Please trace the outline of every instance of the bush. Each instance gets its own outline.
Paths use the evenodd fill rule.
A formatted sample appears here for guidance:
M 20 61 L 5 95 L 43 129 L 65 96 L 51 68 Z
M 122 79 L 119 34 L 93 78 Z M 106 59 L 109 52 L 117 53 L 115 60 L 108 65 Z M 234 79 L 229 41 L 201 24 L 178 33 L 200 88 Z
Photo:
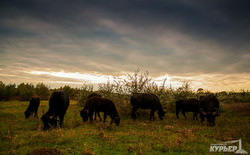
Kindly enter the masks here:
M 8 84 L 7 86 L 6 84 L 5 91 L 5 100 L 7 101 L 15 97 L 17 93 L 16 85 L 14 84 Z
M 33 84 L 26 83 L 26 84 L 24 83 L 22 83 L 18 86 L 17 91 L 19 98 L 20 101 L 29 101 L 34 94 L 35 94 L 35 89 Z
M 66 86 L 59 88 L 64 91 L 68 94 L 70 99 L 74 99 L 78 96 L 79 90 L 77 88 L 73 88 L 67 85 Z
M 3 101 L 5 98 L 5 85 L 1 80 L 0 82 L 0 101 Z
M 243 90 L 242 90 L 239 92 L 232 91 L 228 92 L 224 91 L 222 92 L 216 93 L 216 95 L 218 98 L 220 102 L 227 103 L 232 103 L 236 102 L 238 103 L 242 102 L 240 103 L 245 103 L 250 102 L 250 92 Z
M 91 85 L 85 84 L 81 87 L 79 95 L 80 96 L 78 102 L 78 104 L 80 107 L 84 107 L 85 105 L 86 100 L 89 94 L 90 95 L 93 91 L 93 85 Z
M 11 84 L 5 85 L 1 80 L 0 82 L 0 101 L 4 101 L 2 100 L 9 101 L 11 99 L 12 99 L 17 95 L 17 91 L 16 86 L 15 84 Z
M 50 92 L 49 87 L 42 83 L 38 83 L 36 86 L 35 90 L 36 94 L 40 97 L 41 100 L 48 100 L 49 96 L 50 96 Z
M 58 89 L 53 89 L 49 90 L 52 92 L 59 91 L 63 91 L 67 93 L 71 101 L 72 100 L 79 100 L 80 90 L 81 89 L 75 88 L 70 87 L 72 86 L 66 85 L 64 87 L 56 88 Z
M 140 70 L 141 69 L 137 69 L 133 74 L 127 74 L 127 77 L 124 79 L 120 81 L 118 81 L 115 83 L 119 82 L 121 83 L 123 90 L 123 92 L 128 94 L 139 93 L 149 93 L 153 91 L 149 88 L 153 88 L 155 85 L 155 83 L 154 82 L 150 82 L 153 80 L 149 77 L 149 73 L 148 71 L 139 74 Z

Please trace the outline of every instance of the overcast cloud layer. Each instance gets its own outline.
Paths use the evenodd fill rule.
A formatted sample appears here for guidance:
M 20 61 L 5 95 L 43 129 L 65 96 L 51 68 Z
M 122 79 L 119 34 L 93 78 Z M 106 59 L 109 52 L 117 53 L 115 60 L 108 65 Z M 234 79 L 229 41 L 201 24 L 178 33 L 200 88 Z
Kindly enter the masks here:
M 1 1 L 0 12 L 0 80 L 7 83 L 13 82 L 17 83 L 24 82 L 46 82 L 51 84 L 68 82 L 79 84 L 83 82 L 93 82 L 91 75 L 101 77 L 100 82 L 111 76 L 121 76 L 134 71 L 138 68 L 142 70 L 148 70 L 153 78 L 168 77 L 169 82 L 191 81 L 197 88 L 201 87 L 207 89 L 216 91 L 236 89 L 250 89 L 250 9 L 250 0 L 211 0 L 207 1 L 189 0 L 156 0 L 152 1 L 148 0 L 125 0 L 103 1 L 57 0 L 53 1 L 47 0 L 9 0 Z

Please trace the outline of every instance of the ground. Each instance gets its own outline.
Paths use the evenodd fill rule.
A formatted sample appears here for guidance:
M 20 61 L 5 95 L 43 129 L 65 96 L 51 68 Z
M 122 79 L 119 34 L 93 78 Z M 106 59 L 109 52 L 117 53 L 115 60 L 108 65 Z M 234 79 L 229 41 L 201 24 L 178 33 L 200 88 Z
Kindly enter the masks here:
M 25 119 L 24 114 L 29 102 L 10 101 L 8 102 L 0 102 L 0 139 L 1 137 L 0 150 L 0 154 L 39 154 L 39 152 L 51 154 L 163 154 L 167 153 L 174 154 L 209 154 L 210 144 L 234 140 L 242 139 L 242 148 L 250 153 L 250 139 L 249 135 L 250 129 L 250 103 L 244 103 L 222 104 L 221 116 L 216 117 L 216 127 L 207 127 L 205 123 L 203 125 L 198 121 L 193 121 L 191 113 L 187 114 L 188 119 L 186 119 L 179 113 L 180 119 L 177 119 L 174 113 L 167 113 L 163 121 L 159 120 L 157 116 L 155 121 L 149 121 L 149 113 L 145 116 L 141 116 L 134 122 L 129 116 L 121 116 L 121 121 L 118 127 L 114 123 L 111 127 L 109 124 L 110 119 L 104 124 L 98 120 L 92 124 L 88 122 L 82 122 L 79 112 L 81 108 L 72 100 L 65 117 L 63 128 L 58 128 L 47 131 L 42 130 L 43 125 L 40 118 L 48 109 L 48 101 L 42 101 L 38 112 L 39 118 L 33 118 Z

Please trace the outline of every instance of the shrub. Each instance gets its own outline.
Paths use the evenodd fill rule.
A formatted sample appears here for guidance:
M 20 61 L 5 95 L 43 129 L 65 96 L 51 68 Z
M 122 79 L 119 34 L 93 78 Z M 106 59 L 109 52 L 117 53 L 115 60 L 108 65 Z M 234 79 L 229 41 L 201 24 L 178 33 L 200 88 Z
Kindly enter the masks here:
M 40 97 L 41 100 L 48 100 L 49 96 L 50 96 L 50 92 L 49 87 L 42 83 L 38 83 L 36 86 L 35 90 L 36 94 Z
M 0 101 L 4 100 L 7 101 L 14 98 L 17 94 L 16 84 L 11 84 L 5 85 L 1 80 L 0 82 Z
M 3 101 L 5 98 L 5 85 L 1 80 L 0 82 L 0 101 Z
M 79 92 L 80 92 L 79 95 L 80 96 L 78 100 L 78 105 L 82 107 L 86 106 L 85 105 L 86 100 L 89 94 L 90 95 L 93 91 L 93 85 L 89 84 L 84 84 L 81 88 Z
M 228 92 L 225 91 L 216 93 L 216 95 L 218 98 L 220 102 L 227 103 L 232 103 L 236 102 L 238 103 L 240 102 L 245 103 L 250 102 L 250 92 L 243 90 L 242 90 L 239 92 L 232 91 Z
M 17 90 L 17 93 L 19 97 L 19 100 L 22 101 L 29 101 L 31 98 L 35 93 L 34 85 L 32 84 L 27 83 L 25 84 L 26 83 L 22 83 L 18 86 Z
M 14 84 L 8 84 L 7 86 L 6 84 L 5 91 L 5 100 L 7 101 L 15 97 L 17 93 L 16 85 Z

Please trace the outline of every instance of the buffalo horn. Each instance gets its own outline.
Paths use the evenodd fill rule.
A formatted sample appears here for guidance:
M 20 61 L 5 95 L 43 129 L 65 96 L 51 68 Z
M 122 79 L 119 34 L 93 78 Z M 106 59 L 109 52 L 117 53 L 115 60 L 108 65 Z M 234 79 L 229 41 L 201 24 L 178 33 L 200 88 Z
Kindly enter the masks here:
M 214 109 L 217 111 L 213 112 L 214 117 L 218 112 L 218 109 L 216 108 Z
M 55 116 L 53 115 L 49 117 L 51 119 Z
M 200 109 L 200 113 L 203 115 L 207 115 L 206 114 L 203 110 L 203 109 L 204 108 Z
M 200 112 L 204 115 L 205 115 L 207 114 L 203 111 Z

